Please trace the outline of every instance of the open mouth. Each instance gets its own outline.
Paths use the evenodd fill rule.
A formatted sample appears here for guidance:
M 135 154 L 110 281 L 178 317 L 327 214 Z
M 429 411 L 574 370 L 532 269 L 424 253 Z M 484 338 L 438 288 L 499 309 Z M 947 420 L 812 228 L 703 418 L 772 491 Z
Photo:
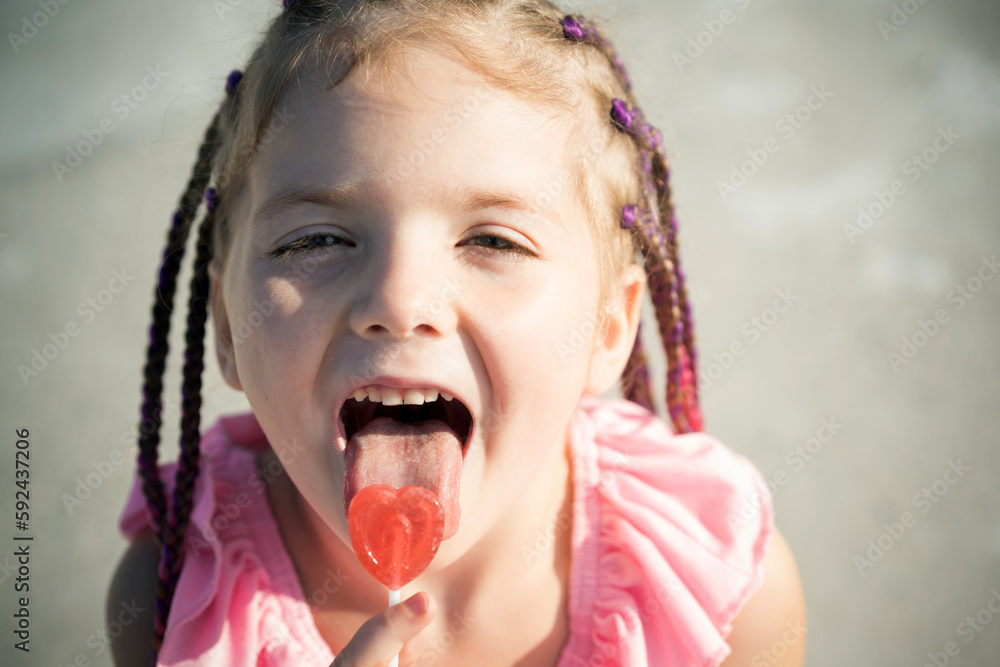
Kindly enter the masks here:
M 349 396 L 338 414 L 343 425 L 346 439 L 348 443 L 356 433 L 378 417 L 388 417 L 404 423 L 414 423 L 436 419 L 442 421 L 455 431 L 462 445 L 463 455 L 467 448 L 473 420 L 470 410 L 456 398 L 449 401 L 440 396 L 434 401 L 418 405 L 385 405 L 380 402 L 373 402 L 367 397 L 359 401 Z

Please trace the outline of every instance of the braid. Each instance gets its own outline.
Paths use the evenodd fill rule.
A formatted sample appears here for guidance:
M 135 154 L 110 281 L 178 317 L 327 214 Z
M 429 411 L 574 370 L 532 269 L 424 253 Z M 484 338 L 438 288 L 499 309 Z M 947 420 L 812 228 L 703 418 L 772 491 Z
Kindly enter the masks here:
M 669 182 L 669 166 L 664 152 L 660 133 L 653 131 L 651 135 L 653 151 L 653 163 L 654 179 L 657 189 L 660 218 L 667 226 L 667 248 L 674 268 L 671 297 L 676 296 L 677 311 L 674 311 L 674 317 L 681 334 L 680 338 L 675 340 L 679 361 L 678 365 L 679 371 L 677 378 L 681 400 L 685 406 L 687 418 L 692 429 L 698 431 L 702 430 L 702 418 L 697 397 L 697 357 L 694 334 L 692 310 L 687 296 L 686 277 L 680 263 L 678 225 Z
M 163 535 L 157 587 L 154 651 L 158 652 L 161 646 L 174 593 L 184 559 L 183 540 L 192 508 L 193 488 L 199 472 L 200 438 L 201 377 L 203 369 L 204 343 L 209 292 L 208 264 L 212 258 L 211 236 L 215 219 L 214 210 L 210 210 L 200 227 L 197 241 L 194 273 L 190 285 L 189 312 L 187 320 L 185 364 L 183 371 L 180 452 L 176 473 L 173 500 L 174 513 Z
M 162 411 L 162 392 L 166 358 L 169 351 L 170 320 L 178 275 L 191 225 L 210 177 L 211 160 L 217 146 L 219 119 L 218 113 L 208 128 L 198 154 L 197 161 L 178 210 L 174 213 L 161 263 L 154 302 L 144 372 L 143 399 L 141 407 L 141 420 L 138 438 L 138 452 L 137 466 L 155 532 L 162 542 L 167 511 L 164 488 L 158 472 L 158 450 Z
M 659 133 L 642 120 L 641 111 L 633 108 L 631 112 L 635 137 L 640 147 L 641 160 L 646 177 L 647 193 L 655 200 L 657 215 L 642 215 L 640 243 L 644 238 L 646 247 L 652 252 L 645 252 L 645 263 L 652 300 L 665 350 L 668 365 L 666 398 L 669 416 L 680 433 L 701 429 L 700 412 L 697 405 L 696 387 L 690 380 L 694 372 L 692 355 L 688 352 L 693 348 L 693 335 L 689 305 L 685 294 L 683 298 L 676 224 L 668 183 L 666 161 Z
M 632 80 L 625 68 L 623 62 L 608 40 L 603 35 L 592 23 L 581 16 L 568 15 L 561 22 L 565 38 L 580 42 L 586 41 L 602 51 L 615 68 L 627 94 L 632 94 Z
M 652 290 L 662 333 L 668 342 L 666 346 L 668 356 L 668 406 L 672 420 L 686 422 L 686 430 L 701 430 L 701 421 L 697 404 L 691 401 L 697 388 L 689 383 L 694 371 L 693 360 L 689 352 L 693 347 L 693 334 L 689 306 L 685 294 L 682 298 L 683 274 L 679 264 L 679 246 L 677 236 L 677 226 L 668 183 L 668 169 L 660 135 L 647 124 L 643 124 L 644 142 L 649 148 L 644 150 L 644 165 L 652 191 L 656 193 L 660 221 L 666 226 L 667 233 L 665 239 L 660 228 L 654 224 L 649 228 L 661 255 L 661 265 L 666 285 L 658 282 Z
M 597 27 L 582 17 L 569 15 L 561 21 L 564 37 L 573 41 L 588 43 L 603 53 L 613 67 L 631 103 L 617 98 L 612 101 L 610 116 L 616 128 L 631 137 L 636 143 L 644 175 L 645 195 L 640 205 L 627 204 L 622 212 L 622 227 L 628 229 L 635 227 L 638 233 L 633 236 L 642 251 L 651 298 L 667 359 L 666 400 L 668 412 L 676 431 L 680 433 L 702 429 L 702 421 L 697 395 L 696 358 L 691 310 L 688 300 L 684 276 L 680 266 L 677 236 L 677 224 L 668 182 L 669 172 L 660 132 L 644 121 L 641 111 L 635 106 L 631 80 L 616 52 Z M 623 373 L 623 394 L 629 399 L 649 408 L 652 402 L 645 356 L 639 332 Z
M 668 247 L 672 250 L 675 273 L 676 291 L 680 313 L 680 325 L 683 331 L 682 344 L 678 349 L 681 372 L 679 379 L 681 396 L 688 411 L 688 419 L 693 430 L 701 431 L 703 423 L 697 396 L 698 387 L 697 360 L 692 310 L 688 299 L 685 274 L 680 264 L 679 253 L 679 241 L 677 237 L 677 221 L 672 199 L 672 193 L 669 183 L 669 166 L 661 149 L 658 153 L 657 161 L 662 171 L 662 194 L 660 200 L 662 219 L 669 221 L 668 234 Z
M 652 409 L 653 404 L 650 381 L 647 368 L 645 354 L 642 347 L 641 328 L 637 330 L 636 339 L 631 354 L 624 369 L 622 379 L 622 392 L 626 398 L 648 409 Z
M 221 142 L 220 136 L 224 115 L 229 110 L 225 105 L 214 116 L 199 148 L 198 157 L 178 210 L 173 217 L 160 269 L 144 375 L 142 414 L 144 428 L 140 429 L 138 462 L 137 466 L 154 530 L 161 544 L 151 656 L 154 666 L 163 642 L 169 612 L 184 558 L 183 541 L 192 509 L 193 490 L 199 472 L 200 442 L 201 375 L 203 371 L 204 341 L 210 284 L 207 267 L 213 256 L 212 240 L 218 196 L 208 185 L 211 178 L 212 163 Z M 161 399 L 171 317 L 177 279 L 191 226 L 203 196 L 207 199 L 208 212 L 200 226 L 195 244 L 195 264 L 190 286 L 183 373 L 180 449 L 171 508 L 167 507 L 164 486 L 160 478 L 158 460 L 159 430 L 162 423 Z M 231 100 L 242 73 L 234 70 L 226 80 L 227 104 Z

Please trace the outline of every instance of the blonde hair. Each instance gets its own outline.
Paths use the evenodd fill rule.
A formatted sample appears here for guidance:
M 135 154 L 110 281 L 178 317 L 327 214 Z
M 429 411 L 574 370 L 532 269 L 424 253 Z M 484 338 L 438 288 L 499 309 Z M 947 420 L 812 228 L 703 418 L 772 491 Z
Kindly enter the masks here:
M 448 0 L 422 0 L 418 2 L 298 2 L 274 19 L 246 66 L 243 78 L 222 113 L 219 145 L 212 164 L 220 199 L 216 223 L 216 251 L 224 255 L 232 231 L 228 212 L 245 185 L 246 172 L 258 145 L 266 136 L 288 86 L 317 66 L 340 81 L 358 66 L 386 66 L 395 54 L 413 44 L 443 47 L 491 85 L 551 110 L 554 119 L 568 121 L 574 157 L 570 182 L 582 202 L 598 242 L 597 254 L 601 278 L 601 304 L 606 304 L 612 282 L 634 258 L 630 233 L 619 226 L 618 213 L 626 203 L 641 198 L 642 175 L 634 144 L 607 121 L 606 109 L 613 99 L 629 95 L 602 53 L 593 49 L 580 49 L 564 37 L 560 20 L 566 15 L 545 0 L 466 2 Z

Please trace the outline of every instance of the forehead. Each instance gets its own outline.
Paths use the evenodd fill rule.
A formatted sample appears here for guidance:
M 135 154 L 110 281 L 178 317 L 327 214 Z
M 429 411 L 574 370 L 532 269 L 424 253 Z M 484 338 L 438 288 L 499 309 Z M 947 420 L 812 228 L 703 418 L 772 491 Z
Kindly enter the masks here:
M 330 85 L 328 73 L 315 69 L 306 71 L 298 84 L 293 83 L 277 106 L 278 113 L 291 120 L 275 141 L 261 142 L 250 170 L 252 197 L 251 211 L 262 208 L 274 195 L 297 187 L 342 188 L 365 194 L 369 204 L 435 205 L 455 200 L 455 193 L 466 189 L 517 192 L 526 201 L 551 210 L 565 221 L 579 210 L 572 182 L 569 144 L 573 120 L 550 105 L 538 104 L 492 84 L 454 58 L 430 48 L 416 46 L 376 64 L 358 65 L 336 85 Z

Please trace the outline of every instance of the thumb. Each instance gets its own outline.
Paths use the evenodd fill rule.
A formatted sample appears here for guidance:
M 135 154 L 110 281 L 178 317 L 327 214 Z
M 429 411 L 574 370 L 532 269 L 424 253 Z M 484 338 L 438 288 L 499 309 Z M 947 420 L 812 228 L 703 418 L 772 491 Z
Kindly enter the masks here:
M 401 603 L 388 608 L 383 612 L 372 617 L 362 625 L 344 648 L 336 657 L 330 667 L 383 667 L 394 657 L 433 620 L 435 607 L 433 598 L 427 593 L 419 592 Z

